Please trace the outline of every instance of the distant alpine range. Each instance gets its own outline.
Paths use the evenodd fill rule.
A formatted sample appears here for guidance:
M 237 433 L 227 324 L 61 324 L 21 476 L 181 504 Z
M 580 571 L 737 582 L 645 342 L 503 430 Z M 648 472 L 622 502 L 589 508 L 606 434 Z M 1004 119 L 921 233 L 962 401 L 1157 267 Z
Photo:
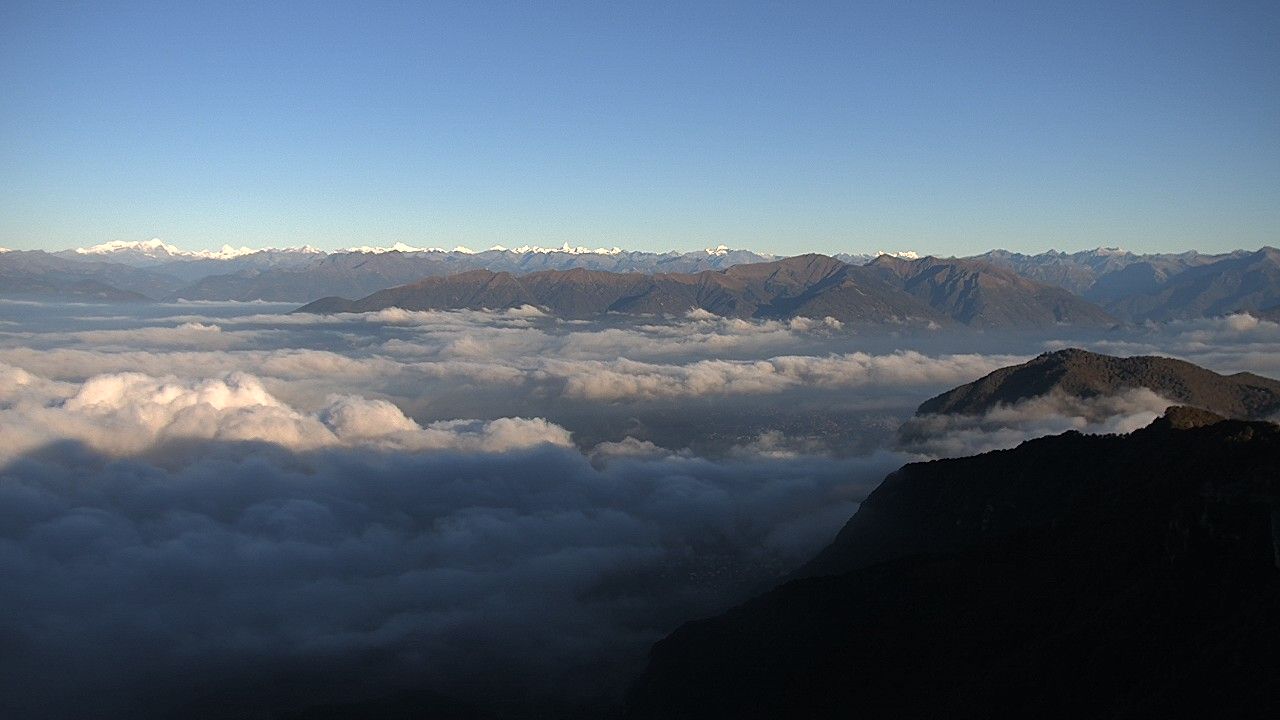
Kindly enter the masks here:
M 1031 256 L 998 249 L 968 258 L 919 257 L 916 253 L 805 255 L 787 258 L 722 246 L 701 251 L 657 253 L 607 248 L 568 247 L 423 248 L 397 243 L 389 247 L 358 247 L 329 252 L 310 247 L 257 249 L 225 247 L 215 251 L 185 251 L 158 240 L 115 243 L 58 251 L 0 251 L 0 296 L 96 302 L 199 301 L 270 301 L 303 303 L 305 312 L 359 312 L 394 307 L 409 309 L 501 308 L 532 304 L 561 317 L 581 318 L 607 314 L 677 314 L 699 309 L 731 317 L 828 317 L 851 322 L 957 324 L 981 327 L 1016 327 L 1057 323 L 1091 325 L 1177 320 L 1244 312 L 1270 318 L 1280 312 L 1280 250 L 1270 247 L 1219 254 L 1141 254 L 1106 248 L 1070 253 L 1052 251 Z

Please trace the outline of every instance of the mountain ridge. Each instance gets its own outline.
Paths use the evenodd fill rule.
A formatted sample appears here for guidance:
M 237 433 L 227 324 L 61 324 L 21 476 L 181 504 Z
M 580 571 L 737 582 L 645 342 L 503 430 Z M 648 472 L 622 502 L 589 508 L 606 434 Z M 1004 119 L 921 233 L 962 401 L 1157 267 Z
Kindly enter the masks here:
M 771 262 L 743 264 L 695 273 L 617 274 L 583 269 L 541 272 L 520 276 L 482 271 L 432 278 L 374 293 L 358 300 L 325 298 L 297 309 L 304 313 L 367 312 L 393 307 L 411 310 L 494 309 L 530 304 L 567 318 L 593 317 L 613 312 L 631 314 L 679 314 L 696 309 L 734 317 L 828 317 L 847 322 L 894 322 L 949 323 L 955 321 L 996 326 L 1043 321 L 1044 310 L 1036 307 L 1038 293 L 1047 293 L 1071 307 L 1070 320 L 1093 325 L 1111 321 L 1102 311 L 1077 298 L 1063 299 L 1065 292 L 1016 278 L 995 268 L 968 266 L 972 277 L 994 274 L 1014 282 L 990 306 L 1004 308 L 999 314 L 981 309 L 958 317 L 957 306 L 920 293 L 912 293 L 881 267 L 852 265 L 822 254 L 808 254 Z M 1022 313 L 1009 308 L 1012 303 L 1025 305 Z M 1025 308 L 1041 309 L 1040 315 Z
M 524 246 L 512 249 L 496 246 L 487 250 L 421 248 L 398 242 L 388 247 L 362 246 L 329 252 L 308 246 L 292 248 L 224 247 L 218 250 L 187 251 L 154 238 L 149 241 L 115 241 L 67 251 L 0 251 L 0 272 L 28 277 L 12 287 L 42 287 L 55 298 L 69 276 L 85 276 L 124 293 L 137 293 L 154 300 L 266 301 L 307 303 L 323 297 L 361 297 L 423 278 L 480 269 L 523 276 L 540 271 L 582 268 L 612 272 L 691 273 L 783 259 L 772 255 L 720 246 L 686 253 L 658 253 L 610 248 Z M 849 265 L 880 268 L 884 280 L 945 310 L 946 315 L 972 324 L 978 315 L 989 318 L 1006 314 L 992 325 L 1069 322 L 1079 308 L 1072 295 L 1094 304 L 1122 323 L 1163 322 L 1247 312 L 1258 314 L 1280 305 L 1280 251 L 1267 247 L 1211 254 L 1197 252 L 1138 254 L 1110 247 L 1069 253 L 1053 251 L 1030 255 L 998 249 L 966 258 L 920 257 L 917 253 L 839 254 L 834 258 Z M 1042 286 L 1021 308 L 1000 301 L 1017 287 L 1020 277 Z M 78 270 L 30 260 L 37 255 L 85 265 Z M 109 277 L 102 271 L 103 266 L 115 269 Z
M 1065 323 L 1110 324 L 1116 321 L 1103 310 L 1060 288 L 1030 280 L 1012 271 L 980 260 L 927 257 L 909 260 L 883 255 L 871 262 L 869 266 L 881 270 L 904 290 L 927 301 L 932 307 L 945 307 L 948 315 L 964 324 L 1017 325 Z
M 978 415 L 989 411 L 1000 405 L 1008 405 L 1057 392 L 1084 399 L 1105 395 L 1115 395 L 1128 389 L 1146 388 L 1175 403 L 1196 406 L 1228 418 L 1247 419 L 1265 419 L 1280 412 L 1280 381 L 1245 372 L 1222 375 L 1182 360 L 1158 356 L 1113 357 L 1076 348 L 1067 348 L 1042 354 L 1025 363 L 998 369 L 981 378 L 928 399 L 917 408 L 917 416 L 932 414 Z

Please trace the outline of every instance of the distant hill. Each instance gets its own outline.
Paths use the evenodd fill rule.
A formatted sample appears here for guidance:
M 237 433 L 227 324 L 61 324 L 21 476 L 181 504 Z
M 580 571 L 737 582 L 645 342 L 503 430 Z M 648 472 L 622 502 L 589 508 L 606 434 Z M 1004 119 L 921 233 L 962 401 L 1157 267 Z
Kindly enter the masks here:
M 108 302 L 132 302 L 162 297 L 182 285 L 181 279 L 151 270 L 98 260 L 72 260 L 39 251 L 8 251 L 0 254 L 0 295 L 15 296 L 38 296 L 45 299 Z
M 824 558 L 824 576 L 795 580 L 719 616 L 688 623 L 654 646 L 647 669 L 630 694 L 627 718 L 685 718 L 1118 717 L 1274 717 L 1280 713 L 1280 571 L 1280 537 L 1274 533 L 1280 498 L 1280 425 L 1219 419 L 1205 412 L 1176 410 L 1131 435 L 1087 436 L 1071 432 L 976 457 L 911 464 L 890 475 L 863 503 Z
M 1263 419 L 1280 412 L 1280 382 L 1250 373 L 1240 373 L 1224 376 L 1190 363 L 1170 358 L 1148 356 L 1119 358 L 1076 349 L 1066 349 L 1043 354 L 1023 364 L 999 369 L 980 379 L 936 396 L 921 404 L 916 414 L 982 414 L 1001 404 L 1009 404 L 1055 392 L 1083 398 L 1118 394 L 1127 389 L 1146 388 L 1176 403 L 1203 408 L 1227 417 L 1247 419 Z
M 883 254 L 867 266 L 882 271 L 887 279 L 909 293 L 923 300 L 936 310 L 962 323 L 996 327 L 1046 325 L 1058 323 L 1096 325 L 1110 324 L 1115 321 L 1105 311 L 1063 289 L 1029 280 L 1012 271 L 981 261 L 927 257 L 908 261 Z
M 138 293 L 122 290 L 92 279 L 63 280 L 41 277 L 24 277 L 0 276 L 0 296 L 12 298 L 26 298 L 45 301 L 103 303 L 127 303 L 152 302 L 150 298 Z
M 612 273 L 583 270 L 541 272 L 518 277 L 509 273 L 477 271 L 426 280 L 382 291 L 354 301 L 330 297 L 300 308 L 301 312 L 363 312 L 392 307 L 408 309 L 504 308 L 528 304 L 542 307 L 559 316 L 574 318 L 595 317 L 609 312 L 636 314 L 680 314 L 696 308 L 729 317 L 826 317 L 855 322 L 959 322 L 988 326 L 1021 326 L 1044 323 L 1046 315 L 1091 324 L 1110 321 L 1104 313 L 1058 289 L 1038 285 L 991 267 L 965 268 L 984 285 L 973 302 L 956 301 L 952 296 L 924 293 L 879 262 L 864 266 L 851 265 L 823 255 L 809 254 L 772 262 L 737 265 L 724 270 L 695 273 Z M 987 289 L 987 278 L 997 278 L 998 287 Z

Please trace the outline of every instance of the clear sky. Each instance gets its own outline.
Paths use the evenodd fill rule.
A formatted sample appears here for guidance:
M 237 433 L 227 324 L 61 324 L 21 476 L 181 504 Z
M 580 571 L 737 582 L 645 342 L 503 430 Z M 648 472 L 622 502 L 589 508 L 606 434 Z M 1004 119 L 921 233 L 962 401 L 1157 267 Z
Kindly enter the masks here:
M 570 244 L 660 250 L 726 245 L 785 253 L 914 249 L 941 254 L 968 254 L 998 246 L 1027 251 L 1119 245 L 1133 250 L 1222 249 L 1280 243 L 1280 3 L 1033 2 L 517 3 L 59 2 L 0 1 L 0 247 L 53 248 L 158 237 L 180 246 L 411 244 L 427 245 Z

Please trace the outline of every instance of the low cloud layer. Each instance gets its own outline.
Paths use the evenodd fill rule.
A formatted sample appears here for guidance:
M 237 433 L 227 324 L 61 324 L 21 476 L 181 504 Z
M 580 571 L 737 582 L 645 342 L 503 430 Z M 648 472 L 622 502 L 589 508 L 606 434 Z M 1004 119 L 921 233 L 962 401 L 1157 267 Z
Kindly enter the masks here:
M 810 441 L 776 432 L 732 442 L 717 459 L 627 436 L 579 448 L 568 428 L 546 418 L 509 416 L 417 421 L 402 409 L 417 391 L 430 404 L 462 382 L 517 391 L 506 407 L 524 407 L 553 393 L 588 409 L 600 399 L 575 396 L 568 386 L 598 360 L 562 360 L 518 355 L 541 346 L 527 314 L 492 318 L 384 317 L 398 328 L 438 320 L 452 328 L 397 354 L 359 352 L 388 342 L 381 325 L 321 348 L 304 332 L 278 348 L 279 335 L 229 317 L 218 328 L 248 326 L 249 335 L 222 347 L 153 343 L 156 328 L 11 334 L 0 368 L 0 557 L 0 636 L 9 650 L 0 660 L 0 711 L 21 717 L 67 717 L 91 708 L 100 717 L 177 716 L 268 717 L 334 702 L 404 703 L 419 708 L 470 706 L 497 716 L 580 713 L 614 702 L 639 668 L 648 645 L 690 617 L 713 613 L 773 582 L 826 544 L 872 486 L 903 460 L 890 451 L 833 459 Z M 463 360 L 458 348 L 479 335 L 496 350 L 485 363 Z M 800 377 L 789 359 L 779 361 L 781 376 Z M 174 332 L 240 332 L 193 330 L 183 317 Z
M 324 418 L 287 418 L 284 444 L 212 440 L 204 433 L 165 434 L 144 451 L 106 453 L 66 440 L 24 454 L 0 470 L 0 630 L 6 649 L 0 661 L 0 708 L 13 717 L 76 717 L 90 707 L 98 717 L 189 716 L 251 717 L 338 701 L 391 701 L 407 692 L 429 691 L 500 714 L 503 708 L 581 708 L 614 699 L 640 666 L 646 646 L 687 618 L 714 612 L 777 578 L 828 542 L 859 501 L 902 458 L 888 453 L 853 459 L 744 451 L 742 456 L 712 462 L 627 440 L 587 457 L 563 444 L 555 426 L 512 422 L 417 430 L 388 408 L 339 400 Z M 174 390 L 140 382 L 125 384 L 136 393 L 200 394 L 233 417 L 259 389 L 246 382 L 217 382 Z M 311 432 L 346 440 L 303 451 L 285 449 Z M 366 440 L 411 435 L 418 450 L 374 448 Z M 97 398 L 113 397 L 118 388 L 89 383 Z
M 1078 345 L 1098 352 L 1124 356 L 1154 354 L 1177 357 L 1223 373 L 1249 371 L 1272 377 L 1280 377 L 1280 324 L 1244 313 L 1225 316 L 1145 325 L 1120 335 L 1086 340 L 1072 339 L 1055 339 L 1045 343 L 1046 350 Z
M 962 457 L 992 450 L 1011 448 L 1026 440 L 1071 430 L 1089 434 L 1127 433 L 1149 424 L 1169 406 L 1177 404 L 1145 388 L 1138 388 L 1113 396 L 1082 398 L 1056 393 L 1029 399 L 1010 405 L 1000 405 L 981 415 L 925 415 L 908 420 L 899 431 L 900 447 L 905 451 L 929 457 Z
M 310 450 L 331 446 L 368 446 L 391 450 L 456 450 L 478 452 L 503 452 L 545 444 L 571 446 L 569 432 L 543 419 L 503 418 L 490 421 L 449 421 L 420 426 L 389 401 L 346 395 L 330 395 L 318 413 L 297 411 L 273 397 L 256 377 L 238 372 L 217 378 L 193 380 L 128 373 L 97 375 L 79 385 L 44 380 L 20 368 L 0 366 L 0 426 L 5 429 L 6 442 L 0 450 L 0 459 L 7 459 L 56 440 L 75 440 L 99 452 L 114 455 L 138 454 L 159 443 L 186 440 L 252 441 L 272 443 L 291 450 Z
M 629 360 L 562 362 L 549 363 L 544 372 L 566 378 L 565 393 L 571 397 L 602 401 L 722 395 L 780 393 L 793 388 L 855 388 L 869 385 L 890 386 L 925 385 L 966 382 L 1017 360 L 1010 356 L 955 355 L 928 357 L 912 350 L 879 356 L 857 353 L 821 357 L 805 356 L 783 356 L 754 361 L 705 360 L 683 365 L 643 363 Z
M 62 327 L 16 331 L 0 337 L 0 361 L 58 380 L 82 381 L 94 375 L 135 371 L 161 377 L 198 367 L 205 376 L 244 372 L 258 376 L 271 394 L 296 407 L 314 412 L 332 391 L 390 399 L 418 418 L 543 414 L 559 410 L 548 403 L 633 403 L 710 396 L 758 396 L 810 389 L 889 391 L 893 388 L 941 389 L 1025 358 L 1021 354 L 934 353 L 902 348 L 883 337 L 863 338 L 831 320 L 749 321 L 700 313 L 621 326 L 555 320 L 530 307 L 502 312 L 420 312 L 395 309 L 361 315 L 173 314 L 133 321 L 117 317 L 73 318 Z M 84 330 L 83 324 L 134 325 Z
M 881 478 L 907 459 L 972 453 L 1063 430 L 1122 432 L 1145 424 L 1168 403 L 1144 390 L 1105 400 L 1036 399 L 974 418 L 924 418 L 900 427 L 925 398 L 1060 343 L 1172 353 L 1220 370 L 1274 368 L 1280 342 L 1274 323 L 1239 317 L 1077 338 L 915 332 L 866 336 L 825 320 L 747 321 L 701 313 L 637 321 L 565 322 L 528 307 L 502 312 L 386 312 L 338 316 L 286 315 L 278 305 L 192 304 L 135 309 L 7 304 L 0 308 L 0 643 L 0 715 L 17 717 L 270 716 L 334 702 L 401 701 L 420 709 L 471 706 L 498 717 L 599 715 L 635 675 L 650 643 L 689 619 L 711 614 L 770 585 L 823 547 Z

